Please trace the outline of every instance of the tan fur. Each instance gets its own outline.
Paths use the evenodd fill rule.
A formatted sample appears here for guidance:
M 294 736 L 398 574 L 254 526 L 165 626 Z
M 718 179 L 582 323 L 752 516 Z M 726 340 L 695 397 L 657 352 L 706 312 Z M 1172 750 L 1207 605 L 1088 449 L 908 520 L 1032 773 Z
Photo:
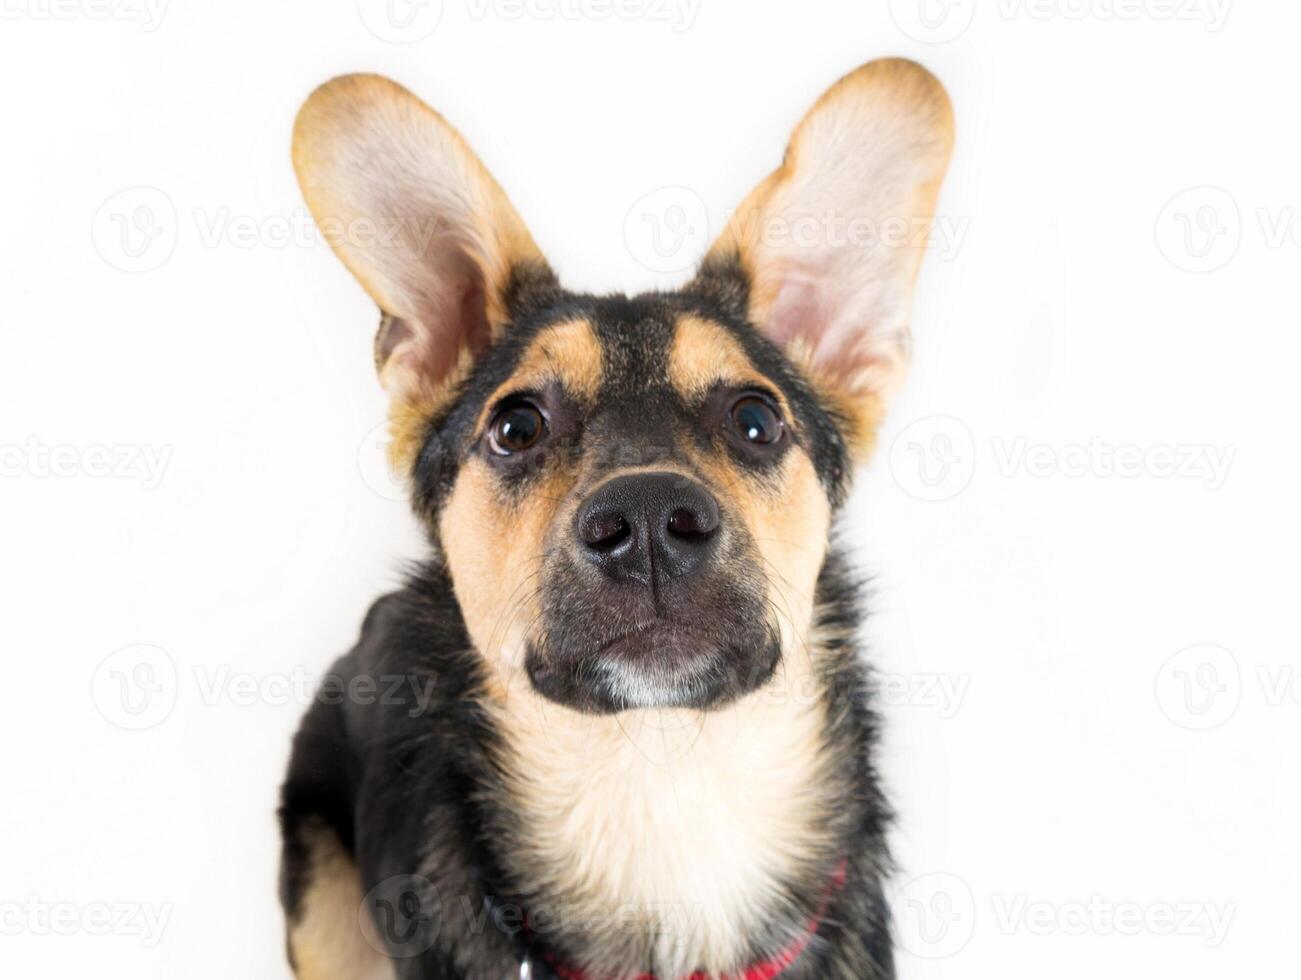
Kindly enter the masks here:
M 458 598 L 474 645 L 497 669 L 490 677 L 494 687 L 512 682 L 521 666 L 525 633 L 536 625 L 538 613 L 537 592 L 548 530 L 559 521 L 562 508 L 571 515 L 576 502 L 566 501 L 577 475 L 553 460 L 542 484 L 515 508 L 503 502 L 490 468 L 480 459 L 471 458 L 463 468 L 441 517 L 440 534 L 451 566 Z M 478 427 L 486 426 L 494 401 L 513 391 L 535 387 L 549 380 L 559 381 L 571 395 L 581 400 L 595 398 L 601 380 L 601 348 L 587 321 L 575 320 L 548 327 L 535 338 L 512 374 L 486 402 Z
M 816 695 L 818 653 L 809 635 L 815 585 L 828 538 L 829 506 L 809 459 L 798 447 L 789 453 L 772 486 L 759 486 L 731 464 L 712 455 L 694 461 L 729 516 L 745 525 L 758 550 L 784 649 L 778 674 L 767 687 L 720 711 L 633 711 L 602 717 L 580 714 L 536 695 L 522 669 L 527 640 L 536 626 L 538 573 L 553 528 L 566 526 L 577 504 L 577 472 L 553 472 L 516 507 L 504 503 L 488 467 L 473 458 L 464 467 L 442 517 L 440 533 L 472 641 L 489 664 L 488 702 L 506 738 L 501 766 L 527 834 L 510 860 L 529 887 L 568 898 L 563 909 L 530 910 L 586 924 L 592 959 L 583 965 L 605 976 L 636 969 L 651 956 L 674 972 L 731 970 L 750 955 L 745 941 L 773 912 L 776 882 L 798 872 L 797 863 L 826 849 L 819 829 L 828 789 L 821 775 L 824 707 Z M 674 383 L 685 391 L 723 380 L 739 384 L 762 379 L 738 345 L 716 326 L 691 316 L 683 320 L 669 366 Z M 538 338 L 501 394 L 561 369 L 577 388 L 598 364 L 586 324 L 570 324 Z
M 738 515 L 753 537 L 767 566 L 764 571 L 777 593 L 773 600 L 792 604 L 789 615 L 783 616 L 783 626 L 807 623 L 812 607 L 812 590 L 826 550 L 829 507 L 809 457 L 797 450 L 788 454 L 774 483 L 755 485 L 725 454 L 702 452 L 689 443 L 681 447 L 727 509 Z M 683 397 L 690 400 L 719 383 L 740 387 L 759 383 L 766 389 L 774 389 L 755 368 L 736 339 L 722 326 L 689 314 L 679 319 L 669 360 L 669 379 Z M 788 427 L 795 425 L 789 405 L 778 391 L 774 391 Z
M 309 877 L 298 919 L 291 925 L 289 941 L 299 980 L 392 980 L 396 975 L 391 960 L 367 942 L 359 924 L 363 895 L 357 870 L 333 831 L 323 827 L 305 829 L 310 852 Z
M 601 378 L 601 347 L 589 324 L 583 319 L 556 324 L 541 332 L 531 345 L 510 379 L 496 390 L 485 404 L 485 415 L 497 399 L 513 390 L 526 390 L 552 380 L 560 382 L 570 394 L 581 402 L 590 402 L 599 390 Z M 420 403 L 394 402 L 390 414 L 389 463 L 395 473 L 408 473 L 424 440 L 429 419 L 443 410 L 456 392 L 451 389 L 441 389 L 430 400 Z
M 827 541 L 829 510 L 807 456 L 792 451 L 781 482 L 790 490 L 779 499 L 735 488 L 724 504 L 749 527 L 761 554 L 783 642 L 783 661 L 769 686 L 724 709 L 708 712 L 669 710 L 626 712 L 612 718 L 581 715 L 540 698 L 524 683 L 513 684 L 493 706 L 507 739 L 503 766 L 529 834 L 515 860 L 527 879 L 551 893 L 570 896 L 572 905 L 557 912 L 580 921 L 632 925 L 632 930 L 594 930 L 589 970 L 611 976 L 645 963 L 652 951 L 668 975 L 682 975 L 700 967 L 721 974 L 735 969 L 749 956 L 745 941 L 774 911 L 776 881 L 797 874 L 800 861 L 832 856 L 821 830 L 833 788 L 824 777 L 824 704 L 817 695 L 821 665 L 817 641 L 810 633 L 814 588 Z
M 783 642 L 783 660 L 771 684 L 725 709 L 708 712 L 681 710 L 633 711 L 611 717 L 582 715 L 542 699 L 522 680 L 503 689 L 491 704 L 507 737 L 503 767 L 528 834 L 514 860 L 524 879 L 548 892 L 570 896 L 570 904 L 555 913 L 573 920 L 633 927 L 591 931 L 592 959 L 583 965 L 602 976 L 635 969 L 652 954 L 670 976 L 702 967 L 718 974 L 733 970 L 747 958 L 746 937 L 773 913 L 776 881 L 798 872 L 798 862 L 830 855 L 821 830 L 833 788 L 824 777 L 824 706 L 817 694 L 821 668 L 819 648 L 810 631 L 815 583 L 827 541 L 829 509 L 808 458 L 796 450 L 782 469 L 787 494 L 757 494 L 736 486 L 723 503 L 749 527 L 762 557 Z
M 887 398 L 870 388 L 858 391 L 846 391 L 833 379 L 829 378 L 809 362 L 805 361 L 807 375 L 814 389 L 825 402 L 832 407 L 844 424 L 848 444 L 855 462 L 862 463 L 870 458 L 876 446 L 876 438 L 885 416 Z
M 788 605 L 779 607 L 787 644 L 799 640 L 811 614 L 814 585 L 826 551 L 830 515 L 829 506 L 810 459 L 798 447 L 788 453 L 775 480 L 753 481 L 726 454 L 701 450 L 687 441 L 680 447 L 732 517 L 738 516 L 753 538 L 764 562 L 773 601 Z M 796 428 L 790 407 L 779 391 L 755 368 L 736 339 L 722 326 L 692 314 L 679 319 L 669 360 L 669 380 L 685 399 L 695 398 L 718 383 L 736 386 L 759 385 L 775 394 L 786 425 Z
M 504 192 L 452 125 L 404 88 L 381 76 L 360 74 L 338 77 L 313 92 L 300 111 L 294 126 L 292 159 L 305 200 L 326 240 L 383 311 L 411 327 L 410 337 L 397 343 L 381 370 L 381 379 L 394 401 L 399 456 L 406 450 L 409 420 L 435 411 L 469 365 L 469 338 L 448 335 L 449 325 L 461 320 L 462 289 L 476 283 L 481 289 L 490 331 L 495 334 L 508 318 L 503 301 L 513 265 L 543 262 L 541 254 Z
M 738 387 L 754 385 L 769 389 L 775 388 L 755 368 L 734 336 L 722 326 L 699 316 L 689 314 L 678 318 L 669 357 L 668 369 L 670 382 L 688 403 L 700 397 L 716 384 L 726 384 Z M 789 407 L 781 393 L 773 390 L 783 411 L 789 417 Z
M 784 650 L 788 655 L 809 658 L 807 633 L 812 614 L 816 578 L 825 558 L 829 539 L 830 506 L 809 458 L 800 449 L 792 449 L 783 461 L 773 486 L 754 487 L 730 461 L 714 456 L 703 455 L 692 459 L 731 516 L 739 518 L 752 536 L 764 567 L 762 571 L 768 583 L 770 600 L 783 633 Z
M 851 446 L 860 461 L 869 453 L 884 401 L 902 382 L 910 356 L 908 308 L 954 139 L 952 106 L 941 84 L 920 65 L 901 59 L 883 59 L 866 64 L 840 80 L 817 101 L 795 129 L 781 165 L 749 194 L 711 248 L 712 258 L 738 256 L 751 281 L 749 319 L 768 330 L 819 391 L 837 405 L 850 426 Z M 816 304 L 833 322 L 816 336 L 804 334 L 800 318 L 777 327 L 779 296 L 793 287 L 817 292 Z M 901 242 L 868 246 L 837 244 L 834 238 L 848 222 L 862 222 L 882 235 L 901 221 L 908 230 Z M 803 222 L 824 222 L 820 233 L 806 244 L 791 241 Z
M 410 473 L 417 457 L 427 437 L 429 420 L 446 409 L 454 398 L 455 390 L 450 387 L 413 400 L 391 401 L 388 416 L 389 442 L 387 448 L 387 460 L 392 473 L 401 480 L 405 480 Z
M 715 384 L 720 382 L 740 386 L 761 381 L 762 377 L 753 367 L 738 341 L 725 329 L 699 316 L 689 314 L 678 318 L 668 362 L 669 379 L 682 397 L 690 402 L 706 392 Z
M 683 439 L 684 472 L 716 493 L 725 520 L 743 526 L 757 554 L 783 653 L 776 674 L 767 686 L 717 710 L 637 710 L 602 716 L 581 714 L 538 696 L 523 671 L 527 643 L 540 622 L 538 591 L 546 552 L 565 532 L 591 477 L 577 460 L 552 456 L 522 499 L 503 495 L 493 468 L 475 454 L 466 459 L 439 518 L 439 536 L 471 643 L 490 669 L 484 698 L 503 738 L 497 763 L 521 832 L 501 856 L 523 888 L 564 900 L 562 908 L 529 908 L 533 921 L 550 917 L 586 939 L 584 968 L 599 976 L 638 974 L 651 959 L 665 976 L 733 973 L 750 959 L 749 941 L 779 910 L 779 885 L 841 859 L 825 830 L 826 816 L 846 789 L 828 777 L 822 641 L 813 628 L 815 587 L 828 547 L 830 504 L 797 440 L 776 468 L 756 477 L 729 458 Z M 737 257 L 751 278 L 749 313 L 847 421 L 856 451 L 867 452 L 887 394 L 898 384 L 908 357 L 907 305 L 922 255 L 919 246 L 793 250 L 771 242 L 768 227 L 829 208 L 880 220 L 903 214 L 929 224 L 952 141 L 952 111 L 938 81 L 909 61 L 887 60 L 867 64 L 832 87 L 798 125 L 781 166 L 750 194 L 713 247 L 712 258 Z M 305 104 L 295 128 L 293 160 L 309 206 L 335 250 L 398 327 L 382 344 L 381 380 L 392 397 L 393 461 L 408 470 L 430 417 L 442 410 L 473 362 L 472 340 L 438 333 L 440 323 L 454 322 L 466 293 L 444 288 L 448 282 L 482 288 L 491 333 L 506 322 L 503 298 L 512 264 L 543 261 L 520 218 L 455 129 L 403 88 L 376 76 L 348 76 L 325 85 Z M 360 889 L 354 869 L 336 840 L 313 844 L 313 872 L 302 916 L 290 934 L 302 978 L 389 977 L 357 928 Z M 482 411 L 480 433 L 498 396 L 557 380 L 578 400 L 595 401 L 602 382 L 602 350 L 591 326 L 580 319 L 543 330 Z M 764 380 L 731 334 L 700 316 L 685 316 L 678 325 L 668 363 L 669 382 L 689 400 L 720 382 L 744 387 Z M 839 292 L 812 306 L 833 328 L 816 334 L 795 317 L 776 328 L 788 287 L 812 282 Z M 357 220 L 390 221 L 404 233 L 394 251 L 360 246 L 350 232 Z M 439 221 L 434 238 L 420 238 L 431 216 Z
M 559 382 L 572 397 L 585 404 L 591 404 L 599 392 L 602 376 L 602 348 L 590 324 L 586 320 L 578 319 L 553 325 L 540 332 L 523 355 L 510 378 L 496 389 L 486 401 L 480 425 L 484 423 L 495 402 L 509 392 L 539 387 L 549 381 Z
M 440 532 L 457 595 L 473 645 L 496 671 L 492 684 L 510 684 L 523 665 L 524 640 L 529 630 L 536 626 L 539 609 L 537 601 L 547 534 L 573 484 L 572 474 L 552 473 L 516 508 L 502 502 L 491 468 L 483 460 L 473 456 L 464 464 L 441 517 Z M 575 504 L 568 503 L 569 514 Z
M 582 966 L 601 976 L 634 972 L 653 955 L 667 976 L 684 975 L 699 967 L 718 973 L 733 970 L 749 958 L 746 941 L 776 907 L 775 883 L 830 846 L 821 837 L 819 814 L 825 812 L 822 746 L 823 709 L 813 695 L 807 660 L 797 657 L 785 669 L 786 688 L 763 690 L 714 713 L 677 710 L 627 712 L 611 717 L 582 715 L 544 700 L 521 684 L 493 706 L 508 740 L 503 761 L 512 794 L 528 833 L 510 859 L 518 874 L 542 892 L 566 896 L 566 906 L 543 913 L 583 927 L 591 952 Z

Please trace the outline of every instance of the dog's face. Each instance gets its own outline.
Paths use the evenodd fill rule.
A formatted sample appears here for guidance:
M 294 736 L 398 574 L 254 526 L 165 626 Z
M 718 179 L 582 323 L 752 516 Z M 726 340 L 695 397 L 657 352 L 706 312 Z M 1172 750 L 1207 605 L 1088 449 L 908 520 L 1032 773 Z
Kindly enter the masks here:
M 469 386 L 425 454 L 423 475 L 455 466 L 444 506 L 434 508 L 455 584 L 478 649 L 513 659 L 539 691 L 556 702 L 591 710 L 721 703 L 765 683 L 806 615 L 787 608 L 809 594 L 827 536 L 830 497 L 837 493 L 845 450 L 840 435 L 807 387 L 767 342 L 710 301 L 673 295 L 653 298 L 569 300 L 523 327 L 521 339 L 484 358 L 489 384 Z
M 295 127 L 294 164 L 318 224 L 385 313 L 375 348 L 382 381 L 393 399 L 393 463 L 410 476 L 414 502 L 442 552 L 473 643 L 502 693 L 517 679 L 552 701 L 588 712 L 644 707 L 715 707 L 766 684 L 783 659 L 800 655 L 811 628 L 816 584 L 851 467 L 870 449 L 885 400 L 907 365 L 909 300 L 952 141 L 951 111 L 940 84 L 912 62 L 884 61 L 868 64 L 834 86 L 799 124 L 783 164 L 746 199 L 687 286 L 677 292 L 630 298 L 577 296 L 561 289 L 509 201 L 452 128 L 405 90 L 373 75 L 340 77 L 312 94 Z

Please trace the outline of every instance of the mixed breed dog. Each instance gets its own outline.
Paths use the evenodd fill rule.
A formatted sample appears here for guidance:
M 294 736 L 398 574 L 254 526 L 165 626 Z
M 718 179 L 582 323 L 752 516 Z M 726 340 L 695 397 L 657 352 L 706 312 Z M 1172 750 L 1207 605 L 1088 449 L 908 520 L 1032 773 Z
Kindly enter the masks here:
M 409 479 L 412 503 L 431 540 L 430 560 L 368 612 L 357 644 L 332 669 L 338 680 L 414 678 L 422 700 L 318 698 L 301 724 L 282 794 L 282 888 L 290 963 L 303 980 L 560 978 L 564 980 L 870 980 L 894 976 L 885 893 L 887 812 L 874 770 L 875 723 L 866 671 L 856 644 L 860 590 L 831 541 L 837 514 L 910 358 L 909 311 L 925 236 L 850 243 L 790 230 L 832 216 L 872 229 L 929 224 L 954 139 L 951 105 L 939 81 L 915 63 L 895 59 L 870 62 L 835 83 L 797 125 L 782 163 L 746 197 L 687 285 L 674 292 L 596 296 L 564 290 L 500 187 L 449 123 L 402 87 L 376 75 L 341 76 L 313 92 L 296 120 L 292 161 L 316 222 L 383 313 L 374 354 L 391 406 L 391 463 Z

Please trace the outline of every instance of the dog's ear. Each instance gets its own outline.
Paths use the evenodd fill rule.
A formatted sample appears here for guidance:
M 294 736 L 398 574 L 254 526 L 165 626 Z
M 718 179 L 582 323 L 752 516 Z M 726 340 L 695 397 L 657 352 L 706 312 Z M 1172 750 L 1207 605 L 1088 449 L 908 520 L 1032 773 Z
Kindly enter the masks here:
M 555 287 L 555 279 L 523 223 L 502 190 L 461 137 L 443 118 L 401 86 L 378 75 L 348 75 L 331 80 L 312 93 L 298 114 L 293 133 L 292 160 L 304 197 L 324 237 L 383 311 L 375 349 L 380 379 L 392 399 L 393 416 L 417 420 L 433 412 L 473 359 L 524 304 Z
M 910 349 L 909 317 L 912 293 L 953 142 L 952 109 L 943 87 L 927 70 L 909 60 L 891 59 L 870 62 L 841 79 L 816 102 L 794 131 L 781 166 L 753 189 L 710 249 L 693 286 L 734 307 L 788 353 L 849 421 L 854 447 L 860 454 L 868 450 L 886 398 L 904 376 Z

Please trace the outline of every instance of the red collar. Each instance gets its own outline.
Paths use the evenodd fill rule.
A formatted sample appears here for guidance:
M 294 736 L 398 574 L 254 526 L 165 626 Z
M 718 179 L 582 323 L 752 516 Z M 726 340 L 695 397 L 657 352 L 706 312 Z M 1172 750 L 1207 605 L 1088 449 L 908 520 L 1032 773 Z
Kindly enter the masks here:
M 751 966 L 742 973 L 728 975 L 720 980 L 775 980 L 801 956 L 819 930 L 831 899 L 844 885 L 847 875 L 847 860 L 842 858 L 825 892 L 815 915 L 810 918 L 803 933 L 775 955 Z M 579 969 L 565 967 L 544 954 L 544 958 L 554 974 L 562 980 L 597 980 L 593 976 Z M 712 980 L 709 974 L 697 971 L 681 980 Z M 655 975 L 647 973 L 637 976 L 634 980 L 659 980 Z

